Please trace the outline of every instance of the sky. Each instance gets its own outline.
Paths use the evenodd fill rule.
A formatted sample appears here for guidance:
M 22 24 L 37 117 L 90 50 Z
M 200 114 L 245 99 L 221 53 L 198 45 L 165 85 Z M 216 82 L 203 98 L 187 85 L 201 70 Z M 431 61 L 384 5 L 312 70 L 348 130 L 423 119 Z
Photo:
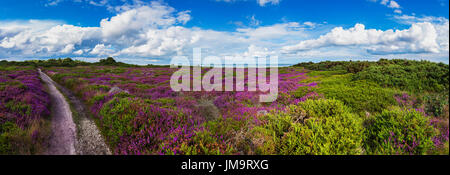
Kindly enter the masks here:
M 203 57 L 210 56 L 244 58 L 249 56 L 258 57 L 278 56 L 280 64 L 293 64 L 306 61 L 345 60 L 378 60 L 379 58 L 429 60 L 435 62 L 449 63 L 449 0 L 443 0 L 255 0 L 70 0 L 1 0 L 0 5 L 0 60 L 19 60 L 62 58 L 69 57 L 86 61 L 95 61 L 110 56 L 124 62 L 136 64 L 168 64 L 174 56 L 192 56 L 193 48 L 201 48 Z

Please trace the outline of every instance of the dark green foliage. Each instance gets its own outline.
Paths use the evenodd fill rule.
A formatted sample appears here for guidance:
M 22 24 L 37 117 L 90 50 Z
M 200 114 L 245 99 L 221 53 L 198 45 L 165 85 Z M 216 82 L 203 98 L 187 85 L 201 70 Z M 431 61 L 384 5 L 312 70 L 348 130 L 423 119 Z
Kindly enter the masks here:
M 390 110 L 386 110 L 372 118 L 368 119 L 366 124 L 365 139 L 365 146 L 368 154 L 413 154 L 418 155 L 425 154 L 433 145 L 432 139 L 436 132 L 434 128 L 430 124 L 429 118 L 414 110 L 405 110 L 398 108 Z
M 356 74 L 353 78 L 353 80 L 367 80 L 375 82 L 379 84 L 384 87 L 391 87 L 398 88 L 402 90 L 407 90 L 413 92 L 441 92 L 449 89 L 449 69 L 448 65 L 432 63 L 427 61 L 405 61 L 394 64 L 388 64 L 382 65 L 372 66 Z
M 353 78 L 355 80 L 367 80 L 375 82 L 379 84 L 384 87 L 391 87 L 398 88 L 402 90 L 407 90 L 413 92 L 424 92 L 428 91 L 433 92 L 441 92 L 448 89 L 448 66 L 439 66 L 435 63 L 423 62 L 423 64 L 418 64 L 407 66 L 398 65 L 376 66 L 371 67 L 363 71 L 356 74 Z
M 71 58 L 67 58 L 63 59 L 59 58 L 59 59 L 38 60 L 30 60 L 21 62 L 11 61 L 10 62 L 6 61 L 0 62 L 0 66 L 24 66 L 43 67 L 69 67 L 82 66 L 92 64 L 90 63 L 89 63 L 77 60 L 72 60 Z
M 438 94 L 428 94 L 420 95 L 417 99 L 417 104 L 423 105 L 424 109 L 424 112 L 429 115 L 442 118 L 448 118 L 448 108 L 449 102 L 448 93 L 442 93 Z
M 46 149 L 47 149 L 48 139 L 51 133 L 50 128 L 50 122 L 46 121 L 42 121 L 31 124 L 33 125 L 26 129 L 22 129 L 14 123 L 10 122 L 0 123 L 0 155 L 4 155 L 8 154 L 13 155 L 31 155 L 41 153 Z
M 23 66 L 44 67 L 71 67 L 82 66 L 97 65 L 110 66 L 131 67 L 138 67 L 140 66 L 128 64 L 120 62 L 116 62 L 112 57 L 108 57 L 107 59 L 102 59 L 98 62 L 94 63 L 84 62 L 85 61 L 74 60 L 70 58 L 61 59 L 61 58 L 56 59 L 40 60 L 30 60 L 18 62 L 16 61 L 6 61 L 4 60 L 0 61 L 0 67 L 7 66 Z
M 14 150 L 12 146 L 12 139 L 18 131 L 20 132 L 21 130 L 18 126 L 11 122 L 6 122 L 2 124 L 0 124 L 0 155 L 9 154 L 13 153 Z
M 376 64 L 375 62 L 363 61 L 355 61 L 357 62 L 349 61 L 324 61 L 326 62 L 315 63 L 311 62 L 305 63 L 300 63 L 293 66 L 296 67 L 303 67 L 310 70 L 323 71 L 345 70 L 349 73 L 355 73 L 359 72 L 372 65 Z
M 108 57 L 107 59 L 101 59 L 99 60 L 99 64 L 104 65 L 113 65 L 117 63 L 112 57 Z

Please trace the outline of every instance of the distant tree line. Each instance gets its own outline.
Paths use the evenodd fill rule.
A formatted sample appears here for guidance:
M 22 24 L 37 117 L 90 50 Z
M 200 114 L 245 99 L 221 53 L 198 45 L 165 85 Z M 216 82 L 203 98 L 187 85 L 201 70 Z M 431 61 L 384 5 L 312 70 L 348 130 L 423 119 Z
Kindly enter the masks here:
M 60 58 L 56 59 L 41 60 L 37 60 L 15 61 L 8 61 L 4 60 L 0 61 L 0 66 L 23 66 L 44 67 L 66 67 L 87 66 L 109 66 L 130 67 L 164 67 L 166 66 L 151 65 L 151 64 L 144 66 L 129 64 L 121 62 L 117 62 L 114 58 L 110 57 L 109 57 L 105 59 L 101 59 L 97 62 L 92 63 L 78 60 L 74 60 L 71 58 L 63 58 L 65 59 Z

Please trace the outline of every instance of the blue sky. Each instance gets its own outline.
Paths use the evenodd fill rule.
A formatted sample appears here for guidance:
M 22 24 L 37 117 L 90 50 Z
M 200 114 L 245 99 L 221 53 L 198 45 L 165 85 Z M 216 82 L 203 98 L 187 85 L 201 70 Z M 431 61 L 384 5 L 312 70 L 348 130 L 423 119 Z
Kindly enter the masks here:
M 281 63 L 295 63 L 305 61 L 340 60 L 375 60 L 379 58 L 396 58 L 423 59 L 448 63 L 449 54 L 448 33 L 449 0 L 347 0 L 343 1 L 329 0 L 174 0 L 39 0 L 1 0 L 0 5 L 0 59 L 14 60 L 71 57 L 88 61 L 94 61 L 107 56 L 113 56 L 122 61 L 139 64 L 167 64 L 173 56 L 180 55 L 191 56 L 193 48 L 203 48 L 204 55 L 241 57 L 250 56 L 261 56 L 278 55 Z

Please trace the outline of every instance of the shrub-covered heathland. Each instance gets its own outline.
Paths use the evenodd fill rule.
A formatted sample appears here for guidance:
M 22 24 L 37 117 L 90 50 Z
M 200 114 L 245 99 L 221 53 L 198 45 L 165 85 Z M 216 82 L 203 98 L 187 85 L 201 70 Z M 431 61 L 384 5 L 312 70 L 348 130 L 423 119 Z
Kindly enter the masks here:
M 22 153 L 31 154 L 39 152 L 37 147 L 24 150 L 14 150 L 19 144 L 26 145 L 43 142 L 45 131 L 38 121 L 48 114 L 48 99 L 33 67 L 40 67 L 54 80 L 72 91 L 88 106 L 90 113 L 101 131 L 114 154 L 218 155 L 229 154 L 338 155 L 352 155 L 399 154 L 403 155 L 448 154 L 449 117 L 448 100 L 448 64 L 406 60 L 350 61 L 311 63 L 301 63 L 294 66 L 279 69 L 279 94 L 277 100 L 271 103 L 259 103 L 259 96 L 262 92 L 238 91 L 224 92 L 174 92 L 170 87 L 170 77 L 177 69 L 159 66 L 135 66 L 117 62 L 110 57 L 97 63 L 78 62 L 70 59 L 58 59 L 46 61 L 11 62 L 1 62 L 0 91 L 0 114 L 1 132 L 0 151 L 7 154 Z M 202 72 L 207 72 L 210 68 L 204 68 Z M 225 75 L 235 78 L 235 74 Z M 23 65 L 32 66 L 24 69 Z M 248 84 L 248 76 L 244 81 Z
M 48 95 L 44 90 L 45 88 L 41 82 L 37 71 L 28 67 L 0 67 L 0 154 L 39 154 L 45 151 L 49 134 L 49 125 L 48 118 L 50 114 L 48 108 L 50 100 Z

